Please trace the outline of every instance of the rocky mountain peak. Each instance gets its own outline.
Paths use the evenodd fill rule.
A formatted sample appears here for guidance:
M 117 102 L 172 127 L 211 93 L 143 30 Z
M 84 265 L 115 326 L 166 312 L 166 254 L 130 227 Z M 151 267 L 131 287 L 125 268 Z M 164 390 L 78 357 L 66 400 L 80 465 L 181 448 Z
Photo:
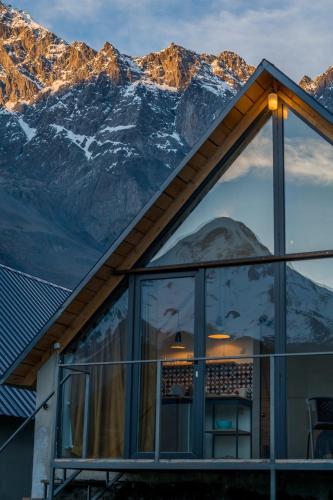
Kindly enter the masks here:
M 182 89 L 187 86 L 198 69 L 198 65 L 200 61 L 199 55 L 192 51 L 186 49 L 174 43 L 170 43 L 168 47 L 160 51 L 151 53 L 140 58 L 136 58 L 135 61 L 149 79 L 156 83 Z
M 254 71 L 255 67 L 250 65 L 246 63 L 245 59 L 241 57 L 234 52 L 230 51 L 222 51 L 217 57 L 215 61 L 214 68 L 214 74 L 217 74 L 221 78 L 228 82 L 232 86 L 234 87 L 237 80 L 237 86 L 240 82 L 244 84 Z
M 333 66 L 330 66 L 328 69 L 313 79 L 306 75 L 302 78 L 300 82 L 300 86 L 305 90 L 311 94 L 320 102 L 331 110 L 333 110 Z

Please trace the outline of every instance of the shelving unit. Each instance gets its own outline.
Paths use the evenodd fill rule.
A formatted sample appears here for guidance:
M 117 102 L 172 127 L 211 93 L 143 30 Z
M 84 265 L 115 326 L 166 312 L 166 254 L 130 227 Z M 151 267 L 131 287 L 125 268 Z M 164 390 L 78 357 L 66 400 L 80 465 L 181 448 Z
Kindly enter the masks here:
M 211 458 L 251 458 L 252 452 L 251 448 L 252 434 L 252 401 L 248 399 L 236 396 L 206 396 L 206 425 L 205 434 L 208 439 L 206 441 L 206 455 L 209 454 Z M 228 420 L 232 422 L 232 427 L 229 429 L 221 429 L 216 427 L 216 420 Z M 207 451 L 210 443 L 210 453 Z

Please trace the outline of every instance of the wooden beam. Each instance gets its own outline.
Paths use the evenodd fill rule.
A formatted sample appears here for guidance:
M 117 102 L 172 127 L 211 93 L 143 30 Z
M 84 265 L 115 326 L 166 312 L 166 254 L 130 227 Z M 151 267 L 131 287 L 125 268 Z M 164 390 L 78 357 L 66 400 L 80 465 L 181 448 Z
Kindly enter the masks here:
M 285 94 L 282 90 L 278 90 L 278 95 L 289 107 L 301 116 L 317 129 L 321 131 L 325 135 L 333 142 L 333 128 L 327 121 L 322 118 L 311 108 L 302 103 L 303 106 L 296 102 Z

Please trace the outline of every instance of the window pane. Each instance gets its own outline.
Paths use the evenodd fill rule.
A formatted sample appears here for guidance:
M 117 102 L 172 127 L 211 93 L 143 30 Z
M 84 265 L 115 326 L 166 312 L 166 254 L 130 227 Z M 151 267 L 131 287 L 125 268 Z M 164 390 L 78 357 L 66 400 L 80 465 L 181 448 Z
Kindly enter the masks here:
M 250 357 L 253 355 L 274 352 L 274 264 L 267 265 L 243 266 L 218 269 L 212 269 L 206 272 L 206 356 L 216 358 L 207 361 L 206 372 L 205 456 L 211 458 L 264 458 L 269 456 L 269 403 L 270 399 L 269 388 L 269 359 L 261 359 Z M 246 359 L 215 359 L 220 357 L 248 356 Z
M 189 452 L 191 448 L 191 430 L 193 386 L 193 362 L 185 360 L 194 356 L 194 277 L 172 278 L 145 280 L 141 282 L 140 293 L 140 313 L 141 355 L 143 360 L 163 359 L 162 374 L 161 417 L 160 446 L 161 452 Z M 156 363 L 146 363 L 141 366 L 140 376 L 139 447 L 139 451 L 150 452 L 154 451 L 156 395 Z M 173 361 L 182 358 L 186 361 Z
M 288 352 L 313 352 L 333 350 L 333 259 L 315 259 L 317 260 L 301 261 L 289 263 L 286 267 L 287 311 L 287 348 Z
M 286 252 L 292 252 L 318 251 L 333 248 L 333 149 L 330 144 L 291 111 L 289 111 L 288 118 L 285 122 L 285 168 L 286 224 Z
M 101 366 L 80 367 L 80 370 L 89 373 L 90 383 L 88 444 L 87 453 L 89 458 L 117 458 L 123 456 L 124 442 L 125 398 L 125 387 L 126 365 L 105 365 Z M 90 327 L 74 346 L 67 351 L 64 357 L 66 363 L 85 362 L 98 362 L 126 360 L 128 299 L 127 291 L 96 319 L 95 324 Z M 62 444 L 61 456 L 81 456 L 83 447 L 84 407 L 86 400 L 86 377 L 75 372 L 63 387 L 63 407 L 61 440 Z
M 228 170 L 199 203 L 181 224 L 150 262 L 150 266 L 175 264 L 266 255 L 273 250 L 273 181 L 272 158 L 272 124 L 270 119 L 241 153 Z

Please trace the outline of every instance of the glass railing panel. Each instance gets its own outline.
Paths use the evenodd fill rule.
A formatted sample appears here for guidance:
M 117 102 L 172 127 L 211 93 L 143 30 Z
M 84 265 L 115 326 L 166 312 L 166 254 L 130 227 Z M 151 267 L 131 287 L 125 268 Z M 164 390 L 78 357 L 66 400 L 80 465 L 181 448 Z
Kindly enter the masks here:
M 317 355 L 293 356 L 287 358 L 287 433 L 288 437 L 287 454 L 287 459 L 333 459 L 333 355 Z
M 83 374 L 66 369 L 62 371 L 62 382 L 59 387 L 60 391 L 60 420 L 58 442 L 58 456 L 61 458 L 82 458 L 83 454 L 83 441 L 84 419 L 84 407 L 86 380 Z
M 113 364 L 90 367 L 90 375 L 89 414 L 88 452 L 88 458 L 124 458 L 125 412 L 126 376 L 128 367 L 124 364 Z
M 75 371 L 64 370 L 63 378 L 64 382 L 60 384 L 60 397 L 61 405 L 59 434 L 59 449 L 58 456 L 65 458 L 123 458 L 124 452 L 125 402 L 126 364 L 107 364 L 94 366 L 86 366 L 78 368 L 73 367 Z
M 168 361 L 160 363 L 160 372 L 158 370 L 156 363 L 145 363 L 141 367 L 139 414 L 139 452 L 155 452 L 156 446 L 156 434 L 159 433 L 159 453 L 190 453 L 192 449 L 193 381 L 193 363 L 186 361 Z M 159 406 L 159 417 L 156 418 L 158 410 Z M 160 373 L 160 381 L 157 378 Z
M 174 363 L 166 362 L 162 364 L 162 384 L 160 442 L 160 448 L 161 452 L 165 452 L 176 453 L 180 452 L 185 453 L 190 453 L 192 449 L 192 426 L 193 404 L 193 362 L 182 362 Z
M 269 391 L 269 358 L 244 358 L 236 359 L 207 360 L 206 365 L 205 398 L 204 443 L 204 458 L 223 459 L 242 459 L 265 458 L 269 457 L 269 444 L 270 440 L 269 423 L 270 402 Z

